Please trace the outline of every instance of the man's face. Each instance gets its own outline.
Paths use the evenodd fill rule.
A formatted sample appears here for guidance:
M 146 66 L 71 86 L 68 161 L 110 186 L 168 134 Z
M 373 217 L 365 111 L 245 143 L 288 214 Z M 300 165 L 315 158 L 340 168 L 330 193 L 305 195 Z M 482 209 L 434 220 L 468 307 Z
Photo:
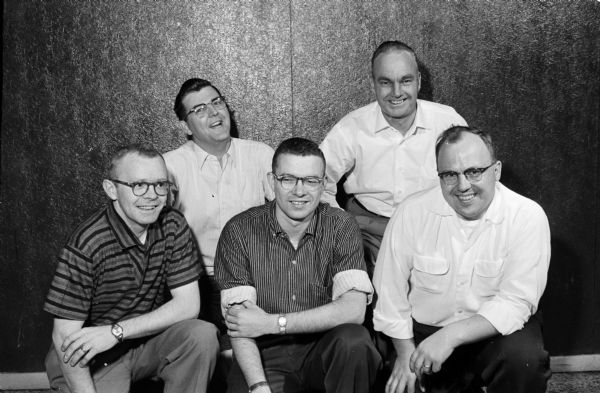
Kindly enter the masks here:
M 207 111 L 203 114 L 190 113 L 187 118 L 188 133 L 197 144 L 206 150 L 210 150 L 211 147 L 219 145 L 230 140 L 230 116 L 226 105 L 216 108 L 209 104 L 214 99 L 220 96 L 213 87 L 209 86 L 201 89 L 201 90 L 189 93 L 182 99 L 182 103 L 187 113 L 199 104 L 207 104 Z
M 469 133 L 463 133 L 460 140 L 452 144 L 444 144 L 439 151 L 438 164 L 438 172 L 453 171 L 459 173 L 457 185 L 448 186 L 440 179 L 443 196 L 449 205 L 463 218 L 467 220 L 474 220 L 479 219 L 484 215 L 493 199 L 495 192 L 495 183 L 500 179 L 501 169 L 500 161 L 493 162 L 491 155 L 483 141 L 476 135 Z M 481 180 L 471 183 L 467 180 L 462 172 L 470 168 L 484 168 L 493 163 L 494 164 L 483 173 Z
M 141 196 L 134 195 L 131 187 L 113 182 L 106 179 L 103 184 L 107 194 L 115 203 L 116 211 L 134 233 L 138 236 L 149 225 L 156 221 L 167 200 L 167 196 L 160 196 L 156 194 L 153 186 L 149 186 L 147 192 Z M 167 170 L 162 157 L 147 158 L 136 153 L 129 153 L 122 158 L 117 165 L 114 176 L 118 180 L 129 183 L 142 182 L 154 183 L 168 180 Z
M 317 208 L 324 187 L 322 183 L 314 189 L 308 189 L 303 181 L 298 181 L 292 189 L 288 190 L 284 189 L 281 183 L 272 175 L 268 176 L 275 192 L 276 206 L 276 215 L 279 223 L 284 227 L 288 224 L 296 225 L 299 223 L 306 223 L 310 221 L 316 208 Z M 314 177 L 323 178 L 325 169 L 324 164 L 321 158 L 313 155 L 307 156 L 301 156 L 289 154 L 283 154 L 278 157 L 276 171 L 275 175 L 291 175 L 297 177 Z
M 387 121 L 393 126 L 399 122 L 408 121 L 410 126 L 416 113 L 417 102 L 417 98 L 420 87 L 420 74 L 418 70 L 418 66 L 413 56 L 407 51 L 392 50 L 379 55 L 375 60 L 372 71 L 373 81 L 373 86 L 377 100 L 381 108 L 383 114 Z

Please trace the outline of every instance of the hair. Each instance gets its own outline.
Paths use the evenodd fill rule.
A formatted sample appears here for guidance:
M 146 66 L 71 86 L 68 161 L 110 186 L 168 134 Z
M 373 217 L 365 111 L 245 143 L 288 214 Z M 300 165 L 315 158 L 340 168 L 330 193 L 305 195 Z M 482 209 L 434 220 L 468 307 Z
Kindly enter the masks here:
M 116 170 L 120 161 L 126 156 L 130 154 L 137 154 L 143 157 L 152 158 L 159 157 L 164 160 L 160 152 L 153 147 L 148 145 L 137 143 L 126 145 L 119 147 L 111 157 L 108 164 L 107 171 L 106 170 L 108 179 L 116 177 Z
M 323 153 L 316 143 L 308 139 L 298 137 L 294 137 L 283 141 L 276 149 L 272 161 L 272 170 L 275 174 L 277 167 L 277 163 L 280 156 L 284 154 L 288 154 L 305 157 L 306 156 L 315 156 L 320 158 L 323 162 L 324 168 L 326 164 L 326 161 Z
M 475 128 L 464 126 L 453 126 L 444 131 L 437 139 L 435 150 L 436 156 L 436 163 L 438 160 L 440 151 L 443 145 L 448 144 L 453 144 L 461 140 L 465 133 L 470 133 L 479 137 L 483 142 L 487 148 L 493 161 L 497 160 L 495 151 L 497 151 L 492 141 L 492 138 L 490 134 L 484 131 Z
M 399 51 L 404 51 L 410 53 L 414 57 L 417 67 L 420 63 L 416 54 L 414 50 L 410 46 L 403 42 L 395 40 L 392 41 L 386 41 L 380 44 L 374 52 L 371 59 L 371 67 L 372 71 L 376 58 L 383 54 L 394 50 Z
M 207 87 L 211 87 L 221 96 L 223 96 L 217 87 L 207 80 L 198 78 L 192 78 L 185 81 L 182 85 L 175 99 L 173 110 L 180 121 L 184 121 L 187 115 L 187 111 L 182 102 L 186 95 L 190 93 L 199 91 Z M 228 105 L 230 104 L 226 102 L 226 106 L 230 116 L 230 135 L 235 138 L 240 137 L 235 119 L 235 114 Z

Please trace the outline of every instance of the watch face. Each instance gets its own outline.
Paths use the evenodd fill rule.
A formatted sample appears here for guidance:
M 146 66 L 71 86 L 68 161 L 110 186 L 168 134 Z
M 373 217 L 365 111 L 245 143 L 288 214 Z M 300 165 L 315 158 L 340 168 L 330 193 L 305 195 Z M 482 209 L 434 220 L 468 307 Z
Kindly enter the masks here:
M 117 324 L 116 324 L 112 326 L 112 334 L 116 336 L 120 336 L 123 334 L 123 330 L 121 326 Z
M 280 316 L 278 320 L 278 323 L 280 327 L 285 327 L 287 323 L 287 321 L 285 317 L 284 316 Z

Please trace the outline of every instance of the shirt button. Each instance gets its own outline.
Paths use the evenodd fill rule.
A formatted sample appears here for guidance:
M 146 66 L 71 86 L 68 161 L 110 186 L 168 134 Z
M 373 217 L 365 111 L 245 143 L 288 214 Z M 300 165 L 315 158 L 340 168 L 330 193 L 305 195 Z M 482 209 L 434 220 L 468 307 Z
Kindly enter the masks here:
M 295 265 L 297 264 L 297 261 L 296 260 L 292 260 L 292 264 Z
M 292 295 L 292 300 L 296 301 L 294 300 L 296 300 L 296 296 L 294 295 Z
M 462 308 L 461 310 L 460 308 L 457 312 L 458 314 L 462 314 L 463 312 Z

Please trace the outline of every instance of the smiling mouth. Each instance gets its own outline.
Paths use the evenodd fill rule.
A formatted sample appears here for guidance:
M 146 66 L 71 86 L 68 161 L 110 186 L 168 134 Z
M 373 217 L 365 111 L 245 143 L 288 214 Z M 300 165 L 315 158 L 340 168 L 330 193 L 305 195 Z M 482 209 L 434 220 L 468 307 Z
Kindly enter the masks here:
M 295 206 L 299 206 L 297 207 L 303 206 L 309 203 L 307 202 L 309 201 L 291 201 L 290 203 Z
M 211 128 L 216 127 L 218 127 L 222 125 L 224 123 L 220 120 L 219 120 L 217 121 L 216 121 L 210 125 Z
M 400 105 L 404 103 L 407 99 L 405 98 L 401 99 L 399 99 L 389 100 L 387 101 L 389 102 L 393 105 Z
M 457 199 L 458 198 L 460 202 L 467 203 L 471 201 L 475 198 L 475 194 L 473 193 L 468 193 L 470 194 L 457 195 Z

